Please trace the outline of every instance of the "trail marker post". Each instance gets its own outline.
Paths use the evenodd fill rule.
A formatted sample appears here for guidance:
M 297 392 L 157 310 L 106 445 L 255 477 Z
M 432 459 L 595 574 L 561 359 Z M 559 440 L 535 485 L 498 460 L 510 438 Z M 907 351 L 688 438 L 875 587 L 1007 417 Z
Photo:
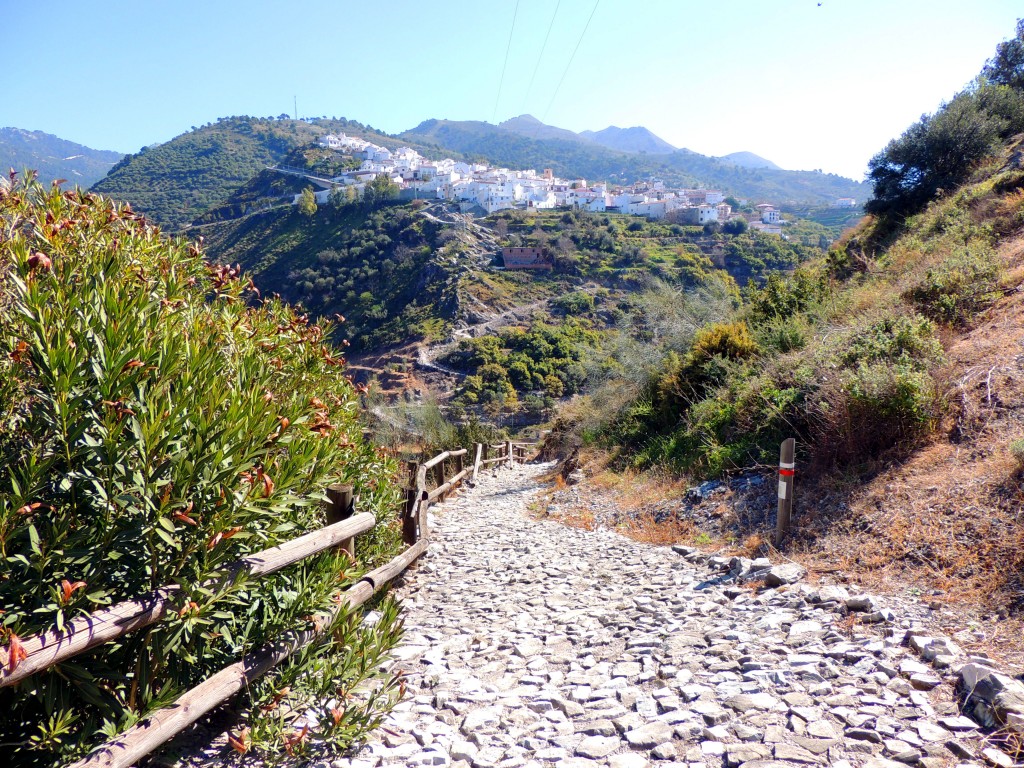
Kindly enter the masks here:
M 795 439 L 789 438 L 782 442 L 780 452 L 778 487 L 778 506 L 775 545 L 780 546 L 785 535 L 789 532 L 793 505 L 793 498 L 795 467 Z

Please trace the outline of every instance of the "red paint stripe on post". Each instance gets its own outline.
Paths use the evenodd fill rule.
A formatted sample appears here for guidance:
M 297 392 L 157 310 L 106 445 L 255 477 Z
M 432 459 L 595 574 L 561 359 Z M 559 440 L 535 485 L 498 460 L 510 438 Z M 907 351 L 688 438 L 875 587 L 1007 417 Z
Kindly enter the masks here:
M 790 477 L 795 476 L 795 470 L 791 469 L 780 469 L 779 472 L 781 476 L 786 477 Z

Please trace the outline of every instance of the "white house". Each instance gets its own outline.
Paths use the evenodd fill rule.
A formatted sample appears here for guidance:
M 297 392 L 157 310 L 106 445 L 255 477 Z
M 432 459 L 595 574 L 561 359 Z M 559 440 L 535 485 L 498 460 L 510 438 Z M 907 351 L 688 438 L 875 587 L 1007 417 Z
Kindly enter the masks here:
M 542 209 L 552 209 L 556 207 L 557 203 L 556 196 L 552 191 L 545 189 L 531 189 L 525 194 L 524 198 L 529 208 Z
M 332 134 L 326 134 L 319 139 L 318 144 L 321 146 L 334 150 L 340 150 L 343 148 L 343 144 L 340 138 Z
M 673 220 L 686 224 L 695 225 L 703 225 L 718 220 L 718 211 L 716 206 L 702 204 L 695 206 L 688 206 L 677 209 L 673 214 Z
M 365 159 L 377 162 L 388 163 L 392 163 L 392 153 L 384 147 L 380 147 L 376 145 L 370 144 L 363 149 Z

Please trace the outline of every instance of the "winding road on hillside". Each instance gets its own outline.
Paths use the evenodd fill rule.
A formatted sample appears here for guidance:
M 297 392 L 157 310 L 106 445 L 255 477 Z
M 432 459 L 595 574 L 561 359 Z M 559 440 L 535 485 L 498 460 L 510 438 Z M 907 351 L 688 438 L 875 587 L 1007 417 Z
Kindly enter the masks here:
M 369 768 L 394 765 L 488 768 L 640 768 L 644 766 L 755 768 L 825 765 L 868 768 L 914 764 L 932 768 L 971 761 L 984 748 L 974 722 L 960 715 L 945 676 L 900 643 L 917 618 L 907 605 L 894 617 L 872 598 L 859 598 L 877 624 L 852 623 L 842 608 L 850 598 L 842 587 L 815 587 L 802 583 L 755 590 L 710 567 L 697 552 L 641 544 L 610 531 L 568 528 L 538 510 L 538 479 L 551 465 L 523 465 L 482 474 L 476 487 L 430 511 L 432 547 L 395 590 L 405 606 L 406 637 L 394 663 L 408 672 L 409 695 L 357 755 L 331 762 L 331 768 Z

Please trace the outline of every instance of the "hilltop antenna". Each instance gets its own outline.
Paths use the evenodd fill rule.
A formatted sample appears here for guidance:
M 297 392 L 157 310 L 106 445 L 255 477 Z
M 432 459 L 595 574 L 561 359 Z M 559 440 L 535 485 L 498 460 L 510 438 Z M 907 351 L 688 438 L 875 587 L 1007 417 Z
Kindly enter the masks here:
M 297 96 L 293 96 L 293 103 L 295 120 L 298 120 L 297 111 Z

